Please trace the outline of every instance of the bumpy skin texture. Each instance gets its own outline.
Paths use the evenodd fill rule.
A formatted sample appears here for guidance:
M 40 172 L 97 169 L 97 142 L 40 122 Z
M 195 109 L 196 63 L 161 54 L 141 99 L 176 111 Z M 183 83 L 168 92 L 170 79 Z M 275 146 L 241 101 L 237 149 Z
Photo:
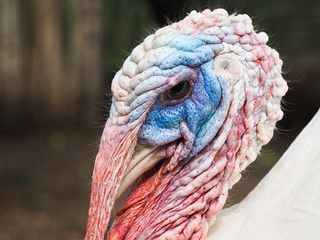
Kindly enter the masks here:
M 117 215 L 108 239 L 206 239 L 207 231 L 215 216 L 222 208 L 226 200 L 228 191 L 240 178 L 240 172 L 255 159 L 262 146 L 271 140 L 276 121 L 282 118 L 283 113 L 280 108 L 280 100 L 287 90 L 287 85 L 281 75 L 282 62 L 277 52 L 266 45 L 268 38 L 265 33 L 255 33 L 251 20 L 247 15 L 229 15 L 224 9 L 218 9 L 213 11 L 208 10 L 198 13 L 194 11 L 181 21 L 160 29 L 154 34 L 147 37 L 144 42 L 135 48 L 113 80 L 112 89 L 114 96 L 109 120 L 113 125 L 126 126 L 131 129 L 140 127 L 137 137 L 140 143 L 157 146 L 178 142 L 172 157 L 168 157 L 157 171 L 141 176 L 131 190 L 131 194 Z M 193 90 L 188 98 L 175 104 L 168 104 L 163 94 L 178 83 L 188 80 Z

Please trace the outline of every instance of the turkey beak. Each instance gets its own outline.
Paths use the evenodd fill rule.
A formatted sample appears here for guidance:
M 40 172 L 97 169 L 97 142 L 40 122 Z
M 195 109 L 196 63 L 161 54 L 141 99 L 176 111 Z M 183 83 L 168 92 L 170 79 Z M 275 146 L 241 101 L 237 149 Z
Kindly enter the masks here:
M 164 151 L 161 151 L 161 148 L 157 147 L 153 147 L 146 145 L 137 144 L 137 145 L 131 160 L 125 172 L 123 180 L 121 184 L 117 193 L 116 198 L 119 198 L 121 195 L 135 180 L 159 161 L 164 158 Z
M 138 130 L 139 130 L 140 126 L 131 127 L 131 128 L 125 125 L 114 125 L 110 119 L 107 122 L 102 135 L 99 151 L 96 157 L 92 179 L 91 194 L 86 237 L 85 239 L 104 239 L 104 235 L 108 225 L 112 208 L 116 198 L 117 192 L 125 172 L 128 165 L 131 170 L 129 173 L 133 174 L 131 165 L 129 164 L 132 158 L 136 146 Z M 126 182 L 130 182 L 127 177 Z

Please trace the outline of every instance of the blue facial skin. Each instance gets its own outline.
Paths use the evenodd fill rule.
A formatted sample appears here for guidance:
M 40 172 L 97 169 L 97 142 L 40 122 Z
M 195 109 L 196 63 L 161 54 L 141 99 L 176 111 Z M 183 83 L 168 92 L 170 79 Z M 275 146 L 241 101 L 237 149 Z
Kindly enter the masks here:
M 144 122 L 139 131 L 139 138 L 140 142 L 155 146 L 163 145 L 174 141 L 181 138 L 180 129 L 180 123 L 185 122 L 195 137 L 194 142 L 193 154 L 199 152 L 201 149 L 196 145 L 204 145 L 199 143 L 202 141 L 201 136 L 210 129 L 207 125 L 208 120 L 213 116 L 220 102 L 222 94 L 222 90 L 216 75 L 213 70 L 213 60 L 212 60 L 196 68 L 192 69 L 197 72 L 197 80 L 193 87 L 193 91 L 190 97 L 183 102 L 173 106 L 165 106 L 158 98 L 148 113 Z
M 138 136 L 140 142 L 153 146 L 160 146 L 174 141 L 182 137 L 180 131 L 180 123 L 185 122 L 194 136 L 193 148 L 190 154 L 195 155 L 200 151 L 208 144 L 212 137 L 203 137 L 213 134 L 208 134 L 208 131 L 212 130 L 212 125 L 217 125 L 214 119 L 214 115 L 218 107 L 222 97 L 222 88 L 216 75 L 213 69 L 214 56 L 223 49 L 221 44 L 219 44 L 218 37 L 204 38 L 200 36 L 193 36 L 181 35 L 175 38 L 168 46 L 177 50 L 177 52 L 161 60 L 158 64 L 159 69 L 168 69 L 181 66 L 188 67 L 194 71 L 197 75 L 196 81 L 193 87 L 193 91 L 190 97 L 183 102 L 172 106 L 167 106 L 162 103 L 158 97 L 149 111 L 143 124 L 140 129 Z

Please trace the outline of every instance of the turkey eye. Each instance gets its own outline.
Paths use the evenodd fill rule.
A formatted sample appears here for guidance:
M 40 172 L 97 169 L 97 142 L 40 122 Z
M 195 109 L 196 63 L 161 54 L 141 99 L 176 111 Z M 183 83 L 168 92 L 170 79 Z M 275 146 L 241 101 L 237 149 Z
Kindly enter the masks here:
M 182 81 L 170 89 L 168 91 L 168 97 L 172 99 L 179 99 L 184 97 L 188 94 L 190 87 L 190 86 L 188 81 Z

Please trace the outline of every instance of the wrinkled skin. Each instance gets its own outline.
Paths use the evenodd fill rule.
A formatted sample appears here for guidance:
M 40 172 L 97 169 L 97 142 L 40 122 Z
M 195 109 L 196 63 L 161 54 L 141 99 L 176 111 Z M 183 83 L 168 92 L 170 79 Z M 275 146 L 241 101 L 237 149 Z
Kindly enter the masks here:
M 229 15 L 222 8 L 212 11 L 206 10 L 201 13 L 192 12 L 182 21 L 160 29 L 145 39 L 143 43 L 135 48 L 115 77 L 112 84 L 113 98 L 110 114 L 103 133 L 99 152 L 97 156 L 93 175 L 92 190 L 86 239 L 103 239 L 109 222 L 111 210 L 115 200 L 131 184 L 130 194 L 117 215 L 107 239 L 206 239 L 208 229 L 212 223 L 216 214 L 221 210 L 227 197 L 228 191 L 240 178 L 240 172 L 255 159 L 262 146 L 271 139 L 276 121 L 282 118 L 280 100 L 287 90 L 287 86 L 281 75 L 282 62 L 277 52 L 266 45 L 268 38 L 265 33 L 254 33 L 250 18 L 246 15 Z

